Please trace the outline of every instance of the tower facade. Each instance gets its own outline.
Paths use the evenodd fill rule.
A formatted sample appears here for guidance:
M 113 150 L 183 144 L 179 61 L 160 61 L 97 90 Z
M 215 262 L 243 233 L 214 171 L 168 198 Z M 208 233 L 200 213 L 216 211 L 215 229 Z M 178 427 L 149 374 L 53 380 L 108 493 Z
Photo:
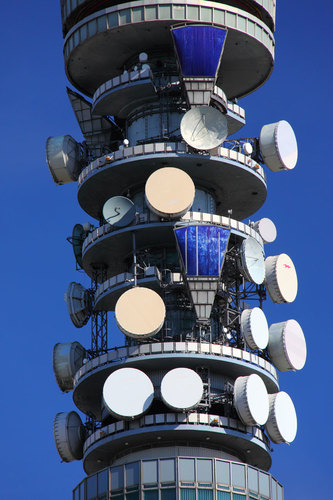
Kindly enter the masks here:
M 254 91 L 268 79 L 274 64 L 275 0 L 232 0 L 219 3 L 206 0 L 138 0 L 127 3 L 108 0 L 61 0 L 65 66 L 68 79 L 75 90 L 66 89 L 84 138 L 80 144 L 68 135 L 47 139 L 47 162 L 55 183 L 78 182 L 78 202 L 92 222 L 75 225 L 71 238 L 76 264 L 92 280 L 89 288 L 71 281 L 64 297 L 74 326 L 81 329 L 90 321 L 91 341 L 88 347 L 74 341 L 54 345 L 53 368 L 60 391 L 72 393 L 74 403 L 80 412 L 58 413 L 54 421 L 54 441 L 63 461 L 82 460 L 87 476 L 73 489 L 73 500 L 208 500 L 283 499 L 283 487 L 269 472 L 271 464 L 271 443 L 290 443 L 296 438 L 297 416 L 290 396 L 279 387 L 278 372 L 301 370 L 306 360 L 306 346 L 302 329 L 296 320 L 282 317 L 281 322 L 269 325 L 263 310 L 267 296 L 276 304 L 293 302 L 297 294 L 297 275 L 291 258 L 286 254 L 265 256 L 267 247 L 276 237 L 276 227 L 269 218 L 255 219 L 255 213 L 265 202 L 267 191 L 265 167 L 277 173 L 293 169 L 297 161 L 297 143 L 291 126 L 284 120 L 262 126 L 259 137 L 237 138 L 245 122 L 245 112 L 237 100 Z M 125 335 L 121 346 L 112 347 L 112 332 L 117 328 Z

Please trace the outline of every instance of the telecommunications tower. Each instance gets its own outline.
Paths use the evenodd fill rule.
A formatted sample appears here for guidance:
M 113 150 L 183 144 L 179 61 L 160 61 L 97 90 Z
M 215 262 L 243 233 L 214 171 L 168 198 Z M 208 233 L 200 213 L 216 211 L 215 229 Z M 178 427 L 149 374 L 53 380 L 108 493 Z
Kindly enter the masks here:
M 295 438 L 297 427 L 296 411 L 289 395 L 279 388 L 278 371 L 298 371 L 305 365 L 306 346 L 300 323 L 283 315 L 279 323 L 268 325 L 263 309 L 267 293 L 274 304 L 294 302 L 297 292 L 297 274 L 288 254 L 269 255 L 269 244 L 277 237 L 274 223 L 267 218 L 255 219 L 254 213 L 264 205 L 267 191 L 265 167 L 275 172 L 293 170 L 297 161 L 297 143 L 291 126 L 284 120 L 263 126 L 258 137 L 231 139 L 245 125 L 245 113 L 237 100 L 259 88 L 269 77 L 274 61 L 275 0 L 176 0 L 61 0 L 66 75 L 75 90 L 66 89 L 84 138 L 80 144 L 68 135 L 47 139 L 47 163 L 56 184 L 77 181 L 79 204 L 92 221 L 75 225 L 70 239 L 78 268 L 92 280 L 88 288 L 77 282 L 69 283 L 65 297 L 70 317 L 77 329 L 91 322 L 91 344 L 84 346 L 76 341 L 55 344 L 53 355 L 53 369 L 61 392 L 72 392 L 77 411 L 57 413 L 54 422 L 54 440 L 62 461 L 82 460 L 87 476 L 73 490 L 73 500 L 283 500 L 283 487 L 270 473 L 272 443 L 291 443 Z M 110 347 L 116 326 L 125 335 L 121 347 Z

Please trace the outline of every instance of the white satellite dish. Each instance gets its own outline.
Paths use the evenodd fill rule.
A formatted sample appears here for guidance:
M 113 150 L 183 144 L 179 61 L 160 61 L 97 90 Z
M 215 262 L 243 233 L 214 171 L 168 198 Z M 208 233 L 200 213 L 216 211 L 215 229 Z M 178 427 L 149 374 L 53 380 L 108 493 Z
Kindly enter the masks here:
M 64 296 L 65 301 L 67 304 L 68 311 L 71 319 L 74 325 L 78 328 L 80 328 L 85 325 L 88 321 L 91 315 L 92 306 L 89 292 L 80 284 L 75 282 L 71 282 L 68 286 L 67 291 Z
M 103 216 L 106 221 L 112 226 L 121 228 L 126 226 L 130 224 L 133 220 L 135 216 L 136 210 L 134 203 L 129 199 L 125 197 L 121 196 L 114 196 L 105 203 L 103 207 Z
M 245 278 L 249 281 L 254 283 L 259 284 L 263 283 L 265 276 L 265 265 L 264 252 L 262 247 L 253 237 L 249 237 L 244 239 L 240 248 L 241 269 L 240 269 Z
M 266 218 L 263 218 L 258 221 L 253 223 L 253 229 L 257 231 L 263 240 L 264 244 L 274 242 L 277 236 L 277 232 L 275 224 L 270 219 Z
M 187 111 L 181 120 L 180 127 L 181 134 L 186 143 L 192 147 L 199 150 L 209 150 L 218 147 L 225 140 L 228 135 L 227 117 L 216 109 L 209 106 L 197 106 L 199 107 L 194 107 Z
M 298 282 L 295 267 L 290 257 L 285 254 L 279 254 L 281 255 L 267 257 L 265 261 L 266 275 L 265 282 L 265 286 L 272 301 L 277 304 L 285 302 L 290 303 L 294 301 L 296 297 L 298 288 Z
M 46 158 L 49 169 L 55 183 L 59 185 L 77 180 L 82 168 L 80 161 L 79 148 L 78 143 L 69 135 L 62 136 L 48 137 L 46 144 Z
M 273 442 L 278 444 L 283 442 L 290 443 L 295 439 L 297 431 L 297 417 L 294 405 L 289 395 L 282 391 L 275 394 L 269 395 L 269 416 L 265 426 L 268 436 Z
M 154 387 L 149 377 L 143 371 L 133 368 L 122 368 L 113 372 L 106 380 L 103 387 L 103 399 L 106 407 L 111 414 L 117 418 L 126 418 L 130 419 L 141 415 L 148 410 L 153 400 L 154 394 Z
M 115 307 L 115 316 L 116 322 L 120 330 L 127 336 L 140 340 L 155 335 L 162 328 L 165 318 L 166 310 L 165 305 L 161 297 L 153 290 L 143 287 L 135 287 L 122 294 L 118 300 Z
M 286 121 L 281 121 L 263 126 L 260 133 L 259 144 L 261 154 L 265 163 L 272 171 L 289 170 L 293 169 L 297 163 L 298 151 L 296 138 L 293 130 L 290 124 Z
M 146 183 L 145 188 L 145 196 L 148 207 L 159 216 L 171 218 L 178 218 L 182 216 L 189 210 L 193 203 L 195 195 L 195 187 L 193 181 L 187 173 L 177 168 L 167 167 L 158 170 L 151 174 Z
M 186 368 L 175 368 L 166 373 L 163 378 L 161 384 L 161 396 L 164 403 L 169 407 L 175 410 L 188 410 L 198 405 L 202 398 L 203 392 L 203 383 L 201 377 L 193 370 Z
M 247 142 L 243 144 L 243 151 L 245 155 L 250 156 L 253 152 L 253 147 L 251 143 Z
M 53 425 L 53 430 L 54 438 L 57 450 L 61 458 L 65 462 L 82 459 L 83 455 L 84 428 L 80 416 L 75 412 L 73 411 L 68 413 L 58 413 L 55 417 Z
M 298 370 L 302 369 L 306 361 L 307 352 L 306 343 L 302 328 L 297 321 L 292 319 L 284 322 L 272 324 L 269 329 L 269 336 L 268 351 L 274 365 L 281 371 Z
M 256 374 L 250 374 L 252 375 L 237 378 L 234 384 L 234 405 L 239 416 L 244 425 L 263 425 L 266 423 L 269 413 L 269 404 L 267 391 L 263 380 Z
M 241 333 L 245 341 L 249 348 L 254 350 L 259 349 L 265 349 L 267 346 L 269 338 L 269 330 L 268 325 L 265 314 L 259 307 L 256 307 L 252 309 L 246 309 L 242 312 L 240 320 Z
M 73 388 L 73 378 L 76 372 L 82 367 L 84 358 L 86 357 L 86 351 L 82 345 L 78 342 L 73 342 L 69 343 L 58 343 L 54 346 L 53 353 L 53 368 L 56 380 L 59 387 L 63 392 L 70 392 Z

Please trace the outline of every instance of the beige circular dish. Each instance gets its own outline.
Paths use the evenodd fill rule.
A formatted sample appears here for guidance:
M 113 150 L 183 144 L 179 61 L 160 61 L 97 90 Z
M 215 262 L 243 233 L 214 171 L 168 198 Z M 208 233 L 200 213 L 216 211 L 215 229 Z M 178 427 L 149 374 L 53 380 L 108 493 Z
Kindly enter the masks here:
M 296 297 L 298 288 L 298 282 L 295 267 L 290 257 L 284 253 L 276 256 L 271 256 L 266 259 L 265 264 L 266 272 L 265 285 L 269 295 L 274 303 L 284 303 L 282 302 L 290 303 L 294 301 Z
M 147 180 L 145 188 L 145 195 L 147 204 L 151 210 L 159 216 L 171 218 L 178 218 L 184 215 L 192 205 L 195 197 L 195 187 L 193 181 L 187 173 L 177 168 L 171 167 L 165 167 L 154 172 Z
M 127 336 L 138 339 L 150 337 L 156 334 L 163 326 L 166 311 L 164 302 L 156 292 L 150 289 L 142 287 L 135 287 L 122 294 L 118 300 L 115 307 L 115 319 L 120 330 Z

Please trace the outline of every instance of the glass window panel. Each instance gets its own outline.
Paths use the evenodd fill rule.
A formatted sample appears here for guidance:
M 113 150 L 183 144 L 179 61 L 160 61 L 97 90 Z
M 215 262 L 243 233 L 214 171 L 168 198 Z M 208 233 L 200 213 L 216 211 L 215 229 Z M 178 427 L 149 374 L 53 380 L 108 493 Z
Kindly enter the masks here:
M 131 13 L 130 9 L 125 9 L 119 12 L 119 23 L 120 25 L 129 24 L 131 21 Z
M 277 500 L 277 486 L 276 482 L 272 477 L 271 483 L 271 487 L 272 491 L 271 494 L 272 500 Z
M 196 494 L 195 496 L 196 490 L 193 488 L 181 488 L 180 491 L 180 500 L 195 500 Z
M 238 28 L 243 31 L 246 31 L 246 19 L 243 17 L 242 16 L 238 16 Z
M 212 9 L 210 8 L 205 7 L 201 7 L 201 21 L 213 22 L 212 21 Z
M 214 490 L 206 488 L 208 489 L 198 489 L 198 500 L 213 500 L 213 491 Z
M 174 488 L 170 488 L 166 489 L 161 489 L 161 500 L 176 500 L 176 489 Z
M 74 490 L 73 495 L 73 500 L 79 500 L 79 487 L 78 487 Z
M 157 490 L 153 489 L 155 490 L 145 490 L 143 493 L 143 499 L 146 500 L 158 500 L 158 490 L 156 489 Z
M 277 484 L 277 499 L 279 500 L 283 500 L 283 489 L 281 485 Z
M 83 481 L 80 485 L 80 500 L 84 500 L 85 498 L 85 494 L 84 496 L 85 490 L 85 482 L 87 481 Z
M 175 460 L 173 459 L 163 459 L 165 460 L 160 460 L 160 482 L 171 482 L 175 481 Z
M 187 8 L 187 17 L 192 20 L 199 20 L 199 7 L 197 6 L 188 5 Z
M 80 30 L 80 36 L 81 42 L 85 40 L 87 37 L 87 25 L 83 25 L 80 29 L 79 32 Z
M 218 9 L 214 9 L 214 22 L 218 24 L 224 25 L 225 23 L 225 12 Z
M 255 35 L 258 40 L 261 40 L 262 36 L 262 30 L 260 26 L 258 25 L 256 25 L 255 30 Z
M 136 492 L 128 493 L 126 495 L 126 500 L 139 500 L 139 493 L 137 490 Z
M 118 26 L 118 13 L 114 12 L 115 13 L 111 13 L 107 16 L 109 28 L 111 28 L 117 26 Z
M 207 483 L 211 483 L 213 482 L 212 473 L 212 460 L 202 459 L 197 459 L 197 482 Z
M 106 29 L 106 16 L 102 16 L 97 19 L 97 31 L 100 32 L 105 31 Z
M 67 0 L 67 12 L 70 12 L 71 10 L 70 0 Z
M 258 471 L 249 467 L 248 468 L 248 489 L 255 492 L 258 492 Z
M 242 495 L 238 493 L 233 493 L 233 500 L 246 500 L 246 496 L 244 495 Z
M 95 500 L 97 495 L 97 475 L 93 475 L 95 476 L 88 477 L 86 481 L 87 486 L 86 487 L 86 492 L 87 500 Z
M 270 496 L 269 481 L 269 475 L 262 472 L 259 472 L 259 490 L 260 494 L 264 495 L 268 497 Z
M 172 18 L 171 9 L 171 5 L 160 5 L 159 8 L 159 19 L 170 19 Z
M 157 6 L 146 6 L 145 9 L 145 19 L 149 21 L 150 20 L 156 20 L 157 18 Z
M 216 463 L 216 482 L 219 483 L 226 484 L 230 485 L 230 465 L 229 463 L 217 460 Z
M 217 500 L 231 500 L 231 493 L 229 492 L 222 491 L 218 490 L 217 493 Z
M 88 23 L 88 33 L 89 37 L 90 37 L 96 34 L 97 30 L 97 27 L 96 20 L 93 20 Z
M 79 43 L 79 31 L 77 30 L 74 34 L 74 46 L 77 46 Z
M 108 470 L 101 471 L 103 472 L 98 473 L 98 480 L 97 484 L 98 494 L 100 494 L 106 492 L 107 490 L 108 485 L 107 484 L 108 474 Z
M 235 486 L 241 487 L 245 488 L 245 469 L 243 465 L 232 463 L 232 484 Z
M 185 19 L 185 6 L 181 5 L 174 5 L 173 8 L 173 18 L 176 19 Z
M 182 458 L 180 459 L 179 460 L 179 470 L 180 476 L 179 481 L 194 482 L 195 480 L 195 468 L 194 459 L 188 459 Z
M 68 41 L 69 51 L 71 52 L 73 49 L 73 37 L 71 36 Z
M 144 20 L 144 11 L 143 7 L 134 7 L 132 10 L 132 16 L 133 22 L 140 22 Z
M 252 35 L 253 37 L 254 35 L 255 23 L 249 20 L 247 22 L 247 30 L 248 34 Z
M 156 483 L 157 481 L 157 462 L 156 460 L 153 460 L 149 461 L 143 461 L 142 464 L 142 482 L 145 484 L 149 484 Z
M 125 466 L 126 474 L 126 487 L 131 487 L 129 486 L 137 485 L 139 482 L 139 464 L 140 463 L 136 462 L 134 463 L 128 464 Z
M 236 27 L 236 14 L 230 13 L 231 12 L 226 12 L 226 24 L 231 27 Z
M 122 489 L 124 486 L 123 465 L 118 467 L 115 467 L 111 468 L 111 491 Z

